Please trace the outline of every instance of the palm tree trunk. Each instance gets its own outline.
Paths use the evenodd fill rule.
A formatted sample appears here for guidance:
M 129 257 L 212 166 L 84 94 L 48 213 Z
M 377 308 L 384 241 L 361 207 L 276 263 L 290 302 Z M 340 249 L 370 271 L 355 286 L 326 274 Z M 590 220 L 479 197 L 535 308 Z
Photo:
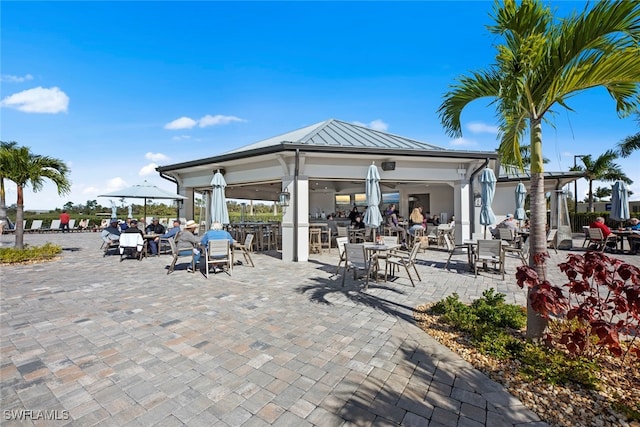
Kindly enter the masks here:
M 4 177 L 0 177 L 0 221 L 5 220 L 7 219 L 6 200 L 6 196 L 4 182 Z
M 19 185 L 17 187 L 17 205 L 15 231 L 15 248 L 20 249 L 24 249 L 24 228 L 23 224 L 24 210 L 23 187 Z
M 542 134 L 541 121 L 532 119 L 531 128 L 531 192 L 530 205 L 531 213 L 530 218 L 531 222 L 530 235 L 530 252 L 529 265 L 534 268 L 540 278 L 546 277 L 546 269 L 544 265 L 535 265 L 534 258 L 536 254 L 543 253 L 547 251 L 546 236 L 546 201 L 544 187 L 544 176 L 542 150 Z M 527 301 L 527 326 L 526 337 L 532 339 L 541 338 L 544 331 L 547 325 L 547 321 L 536 313 L 531 306 L 529 295 Z

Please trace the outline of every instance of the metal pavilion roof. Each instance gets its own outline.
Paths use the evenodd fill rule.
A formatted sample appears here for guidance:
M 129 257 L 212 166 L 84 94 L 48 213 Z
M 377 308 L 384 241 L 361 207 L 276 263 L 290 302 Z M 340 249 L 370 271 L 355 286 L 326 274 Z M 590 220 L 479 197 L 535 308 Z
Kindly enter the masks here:
M 311 146 L 340 147 L 353 147 L 407 150 L 432 151 L 445 150 L 444 148 L 412 139 L 372 129 L 362 126 L 334 119 L 324 121 L 276 136 L 224 153 L 229 154 L 253 150 L 277 145 L 298 144 Z

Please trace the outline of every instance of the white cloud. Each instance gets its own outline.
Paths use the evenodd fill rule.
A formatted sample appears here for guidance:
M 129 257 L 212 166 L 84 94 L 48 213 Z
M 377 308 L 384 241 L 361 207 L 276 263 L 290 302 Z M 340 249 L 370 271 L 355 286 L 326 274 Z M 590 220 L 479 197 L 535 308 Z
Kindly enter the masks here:
M 0 104 L 5 107 L 15 108 L 17 110 L 29 113 L 49 113 L 54 114 L 62 112 L 67 112 L 69 101 L 69 97 L 57 87 L 47 88 L 37 87 L 35 88 L 26 90 L 9 96 L 3 99 Z
M 202 128 L 212 126 L 225 125 L 234 122 L 246 122 L 247 120 L 234 116 L 217 115 L 213 116 L 211 115 L 205 115 L 197 121 L 188 117 L 184 116 L 169 123 L 164 126 L 165 129 L 173 130 L 190 129 L 197 125 Z
M 172 137 L 172 140 L 176 141 L 187 140 L 191 138 L 191 136 L 187 135 L 178 135 L 180 136 L 176 136 Z
M 158 166 L 158 165 L 154 163 L 149 163 L 151 164 L 146 165 L 139 170 L 138 175 L 141 176 L 147 176 L 156 174 L 156 170 L 155 170 Z
M 196 125 L 196 121 L 188 117 L 182 117 L 169 123 L 164 126 L 165 129 L 173 130 L 186 129 L 191 129 Z
M 145 158 L 153 162 L 157 162 L 166 161 L 170 159 L 169 157 L 161 153 L 156 153 L 148 152 L 145 154 Z
M 92 195 L 95 197 L 100 191 L 100 189 L 96 187 L 90 186 L 88 186 L 82 190 L 82 194 L 87 195 Z
M 19 83 L 27 81 L 33 80 L 33 76 L 31 74 L 27 74 L 23 76 L 8 75 L 4 75 L 0 76 L 0 81 L 4 82 L 15 83 Z
M 214 126 L 219 125 L 224 125 L 228 124 L 232 122 L 246 122 L 246 120 L 235 116 L 231 116 L 217 115 L 213 116 L 209 115 L 206 115 L 199 120 L 199 127 L 203 128 L 204 127 Z
M 471 123 L 467 124 L 467 128 L 470 132 L 475 133 L 481 133 L 498 134 L 499 129 L 495 126 L 488 125 L 484 123 L 480 122 L 469 122 Z
M 369 124 L 357 121 L 353 121 L 352 123 L 356 125 L 370 128 L 374 130 L 383 131 L 387 131 L 389 126 L 389 125 L 379 118 L 368 123 Z
M 449 144 L 451 146 L 463 147 L 466 146 L 476 146 L 477 142 L 476 141 L 463 138 L 457 138 L 455 139 L 450 141 Z
M 119 190 L 128 186 L 127 182 L 123 179 L 119 177 L 108 179 L 106 188 L 103 193 L 107 193 Z

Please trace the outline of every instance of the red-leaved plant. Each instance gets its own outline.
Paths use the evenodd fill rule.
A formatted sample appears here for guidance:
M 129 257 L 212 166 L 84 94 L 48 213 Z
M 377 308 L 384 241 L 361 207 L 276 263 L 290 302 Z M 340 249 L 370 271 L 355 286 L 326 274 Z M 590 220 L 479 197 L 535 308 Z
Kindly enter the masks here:
M 552 317 L 569 321 L 570 326 L 546 333 L 545 340 L 548 345 L 562 344 L 571 355 L 591 354 L 595 357 L 604 347 L 613 355 L 624 358 L 629 352 L 640 359 L 640 348 L 634 344 L 640 331 L 640 269 L 618 259 L 609 257 L 599 252 L 588 252 L 584 255 L 569 254 L 566 262 L 559 264 L 560 270 L 565 273 L 569 281 L 563 286 L 568 289 L 567 297 L 561 288 L 552 284 L 544 278 L 540 279 L 535 270 L 528 266 L 518 267 L 516 277 L 519 287 L 528 286 L 532 308 L 543 317 L 548 319 Z M 632 337 L 625 352 L 620 344 L 620 334 Z M 549 256 L 544 253 L 534 255 L 534 262 L 538 265 L 542 265 Z

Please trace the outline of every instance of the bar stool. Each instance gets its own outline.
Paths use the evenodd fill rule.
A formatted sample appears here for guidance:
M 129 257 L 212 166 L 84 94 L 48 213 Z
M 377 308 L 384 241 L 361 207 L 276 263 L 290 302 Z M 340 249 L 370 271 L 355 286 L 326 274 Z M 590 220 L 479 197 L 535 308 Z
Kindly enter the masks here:
M 318 228 L 309 228 L 309 253 L 321 253 L 322 249 L 321 238 L 321 230 Z

